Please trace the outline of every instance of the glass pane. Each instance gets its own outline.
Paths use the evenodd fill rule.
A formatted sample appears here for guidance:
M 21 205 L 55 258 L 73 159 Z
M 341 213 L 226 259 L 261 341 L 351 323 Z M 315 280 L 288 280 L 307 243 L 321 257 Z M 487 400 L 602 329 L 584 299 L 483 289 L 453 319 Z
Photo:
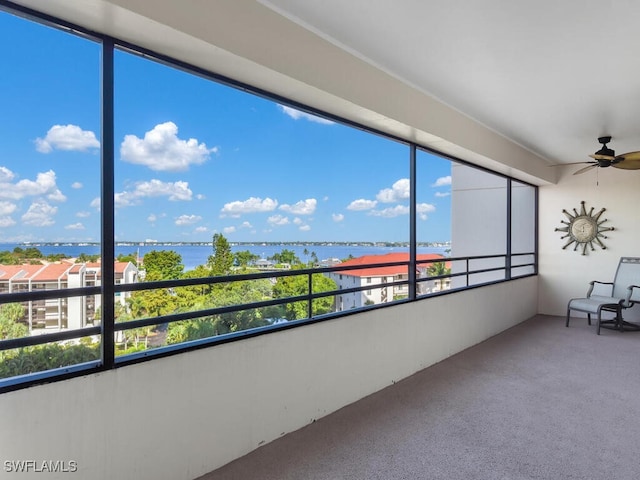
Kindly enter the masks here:
M 101 348 L 99 336 L 83 337 L 76 340 L 63 342 L 52 342 L 39 345 L 0 351 L 0 379 L 40 372 L 59 368 L 68 367 L 88 362 L 99 360 L 101 356 Z
M 478 259 L 470 262 L 469 271 L 486 270 L 469 276 L 469 285 L 505 279 L 504 271 L 507 233 L 507 179 L 466 165 L 454 163 L 452 167 L 452 257 L 497 256 L 493 258 Z M 455 277 L 451 284 L 456 287 L 464 286 L 466 281 L 461 277 Z M 494 271 L 485 271 L 491 269 L 498 269 Z M 453 273 L 459 272 L 454 268 Z
M 409 223 L 409 148 L 400 144 L 122 51 L 115 52 L 115 132 L 117 148 L 115 172 L 116 252 L 120 261 L 128 260 L 140 270 L 136 281 L 154 281 L 287 271 L 335 265 L 346 259 L 373 256 L 372 261 L 383 262 L 385 254 L 401 252 L 408 261 Z M 131 319 L 251 303 L 308 294 L 308 274 L 280 277 L 276 274 L 262 279 L 132 293 L 124 300 L 122 317 Z M 268 311 L 246 309 L 242 315 L 225 314 L 227 329 L 215 328 L 215 335 L 309 317 L 308 301 L 283 304 Z M 332 295 L 312 301 L 311 317 L 336 311 L 336 302 Z M 313 274 L 313 293 L 326 292 L 338 288 L 329 275 Z M 389 299 L 404 292 L 389 292 Z M 153 308 L 153 304 L 163 305 L 161 310 Z
M 512 233 L 512 252 L 515 256 L 512 257 L 512 267 L 520 265 L 534 263 L 534 257 L 531 253 L 535 251 L 535 187 L 524 184 L 516 181 L 512 181 L 512 215 L 511 219 Z M 512 277 L 530 274 L 534 273 L 534 265 L 512 268 L 512 276 Z M 529 255 L 517 255 L 517 254 L 529 253 Z
M 95 201 L 100 191 L 100 45 L 84 38 L 0 11 L 0 146 L 0 293 L 44 292 L 99 285 L 95 267 L 99 262 L 101 232 L 99 206 Z M 82 328 L 95 325 L 99 295 L 37 299 L 17 303 L 2 299 L 0 295 L 0 339 L 10 339 L 77 329 L 80 335 Z M 84 337 L 80 340 L 72 340 L 0 352 L 0 376 L 5 377 L 72 365 L 100 357 L 99 338 Z
M 417 243 L 418 279 L 437 277 L 433 280 L 419 282 L 417 295 L 425 295 L 449 289 L 451 285 L 451 279 L 445 275 L 451 274 L 451 261 L 438 260 L 451 257 L 452 223 L 451 197 L 452 191 L 452 161 L 422 150 L 418 150 L 416 155 L 417 211 L 417 220 L 416 229 Z

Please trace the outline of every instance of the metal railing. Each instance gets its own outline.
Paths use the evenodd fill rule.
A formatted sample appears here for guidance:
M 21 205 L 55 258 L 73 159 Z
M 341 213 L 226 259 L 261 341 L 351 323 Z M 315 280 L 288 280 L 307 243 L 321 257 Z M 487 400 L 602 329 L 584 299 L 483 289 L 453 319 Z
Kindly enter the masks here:
M 98 339 L 102 349 L 114 342 L 103 342 L 105 332 L 119 333 L 141 328 L 166 326 L 174 322 L 211 317 L 223 314 L 303 302 L 307 303 L 307 317 L 169 345 L 160 346 L 118 356 L 115 352 L 102 352 L 101 359 L 28 374 L 0 379 L 0 392 L 19 388 L 44 381 L 49 381 L 92 371 L 99 371 L 192 349 L 224 343 L 308 324 L 367 310 L 441 295 L 536 274 L 537 270 L 534 253 L 513 254 L 511 261 L 507 263 L 507 255 L 493 255 L 420 260 L 413 263 L 409 261 L 315 268 L 238 274 L 225 276 L 170 280 L 112 285 L 110 290 L 120 294 L 160 289 L 170 291 L 181 287 L 206 286 L 256 280 L 268 279 L 273 282 L 280 278 L 294 276 L 307 276 L 307 290 L 304 294 L 282 298 L 273 298 L 234 305 L 221 306 L 117 322 L 112 318 L 102 320 L 102 325 L 35 335 L 0 341 L 0 362 L 5 351 L 57 342 L 77 341 L 82 338 L 91 337 Z M 313 279 L 316 274 L 338 274 L 342 272 L 353 273 L 359 270 L 394 266 L 406 266 L 406 279 L 357 286 L 313 293 Z M 104 287 L 93 287 L 0 294 L 0 306 L 5 304 L 104 294 Z M 368 304 L 344 311 L 337 310 L 337 298 L 370 290 L 386 288 L 396 292 L 400 287 L 408 293 L 405 298 L 389 298 L 383 303 Z M 314 316 L 312 306 L 314 300 L 334 296 L 333 311 Z M 435 292 L 423 287 L 429 282 L 455 281 L 462 278 L 462 283 Z M 425 275 L 430 265 L 442 262 L 455 268 L 441 275 L 430 276 Z M 503 271 L 499 279 L 491 279 L 474 283 L 471 277 Z M 473 263 L 481 261 L 499 262 L 492 266 L 473 269 Z M 411 283 L 409 272 L 411 268 L 422 271 L 422 275 L 414 275 L 415 281 Z M 515 269 L 526 269 L 524 273 L 517 275 L 512 274 Z M 525 260 L 518 263 L 513 260 L 519 257 Z M 104 359 L 114 358 L 112 363 Z

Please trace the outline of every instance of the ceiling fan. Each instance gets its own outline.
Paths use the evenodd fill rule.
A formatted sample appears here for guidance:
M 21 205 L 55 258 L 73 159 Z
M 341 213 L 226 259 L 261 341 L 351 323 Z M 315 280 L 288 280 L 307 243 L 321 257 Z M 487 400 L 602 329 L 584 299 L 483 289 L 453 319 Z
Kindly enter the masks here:
M 602 144 L 602 148 L 589 156 L 595 160 L 590 161 L 569 163 L 564 165 L 587 164 L 587 166 L 576 171 L 573 175 L 582 174 L 594 168 L 604 168 L 612 166 L 616 168 L 634 170 L 640 169 L 640 151 L 631 152 L 616 156 L 614 150 L 607 147 L 607 145 L 611 140 L 611 136 L 598 137 L 598 142 Z

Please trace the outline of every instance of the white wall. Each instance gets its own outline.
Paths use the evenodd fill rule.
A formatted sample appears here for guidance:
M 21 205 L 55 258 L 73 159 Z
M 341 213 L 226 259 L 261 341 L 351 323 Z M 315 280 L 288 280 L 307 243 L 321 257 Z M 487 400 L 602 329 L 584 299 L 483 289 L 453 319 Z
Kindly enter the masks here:
M 640 172 L 609 168 L 590 171 L 584 174 L 574 176 L 573 172 L 579 169 L 580 165 L 563 167 L 558 185 L 540 187 L 539 194 L 540 217 L 539 222 L 539 314 L 564 315 L 569 298 L 585 296 L 590 280 L 612 281 L 614 276 L 618 261 L 621 256 L 640 256 L 640 213 L 638 209 L 640 202 Z M 610 219 L 602 226 L 613 226 L 615 231 L 605 233 L 609 238 L 604 240 L 607 250 L 596 249 L 583 256 L 571 247 L 561 250 L 566 241 L 561 239 L 562 234 L 553 230 L 562 226 L 561 220 L 568 220 L 561 210 L 579 209 L 581 200 L 586 202 L 587 211 L 594 206 L 596 212 L 603 207 L 607 209 L 600 219 Z M 640 317 L 637 306 L 623 314 L 630 320 Z
M 190 479 L 206 473 L 262 445 L 479 342 L 536 314 L 537 279 L 528 278 L 351 316 L 113 370 L 0 395 L 0 450 L 2 460 L 75 460 L 78 465 L 77 479 Z M 68 478 L 68 474 L 47 474 L 47 478 Z

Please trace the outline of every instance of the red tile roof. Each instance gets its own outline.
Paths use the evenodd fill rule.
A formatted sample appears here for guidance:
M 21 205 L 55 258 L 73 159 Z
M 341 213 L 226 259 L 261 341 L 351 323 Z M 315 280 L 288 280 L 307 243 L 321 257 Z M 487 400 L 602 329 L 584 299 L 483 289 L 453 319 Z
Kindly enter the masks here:
M 52 263 L 45 266 L 39 271 L 32 276 L 32 281 L 37 282 L 47 282 L 56 281 L 59 279 L 66 279 L 67 272 L 71 267 L 71 265 L 66 263 Z
M 34 282 L 53 282 L 59 279 L 66 280 L 69 273 L 79 273 L 83 264 L 73 264 L 65 262 L 59 263 L 52 263 L 44 265 L 32 265 L 28 264 L 16 265 L 4 265 L 0 264 L 0 281 L 17 281 L 26 282 L 30 280 Z M 97 272 L 99 278 L 101 274 L 101 263 L 97 262 L 85 263 L 88 272 Z M 130 262 L 122 262 L 114 261 L 114 268 L 116 273 L 123 273 Z
M 392 253 L 381 255 L 367 255 L 343 262 L 338 266 L 351 266 L 371 264 L 401 262 L 407 262 L 409 259 L 409 252 L 400 252 L 398 253 Z M 407 274 L 408 266 L 404 265 L 398 265 L 396 266 L 391 266 L 367 268 L 352 270 L 340 271 L 336 273 L 359 277 L 368 277 L 391 276 L 403 274 Z M 445 258 L 439 254 L 417 254 L 415 258 L 419 261 L 426 260 L 436 260 Z M 423 264 L 426 269 L 430 264 Z

